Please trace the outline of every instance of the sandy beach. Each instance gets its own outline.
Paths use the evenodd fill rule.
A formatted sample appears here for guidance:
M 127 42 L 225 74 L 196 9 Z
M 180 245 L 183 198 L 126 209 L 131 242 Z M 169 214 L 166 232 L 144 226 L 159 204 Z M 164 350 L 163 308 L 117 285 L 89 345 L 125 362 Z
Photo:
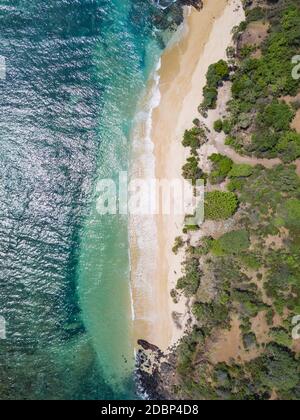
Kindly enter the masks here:
M 145 108 L 152 97 L 151 110 L 147 109 L 149 118 L 142 123 L 138 117 L 134 135 L 132 175 L 147 178 L 154 174 L 157 179 L 181 179 L 182 168 L 189 153 L 181 144 L 184 131 L 192 126 L 193 119 L 197 117 L 197 109 L 202 100 L 202 91 L 206 81 L 206 75 L 209 65 L 221 59 L 226 59 L 226 50 L 232 39 L 232 28 L 244 19 L 244 12 L 239 0 L 205 0 L 203 9 L 200 13 L 191 8 L 186 8 L 186 18 L 185 27 L 180 40 L 168 48 L 162 56 L 160 69 L 149 87 L 149 94 L 145 99 Z M 175 238 L 182 235 L 184 216 L 158 216 L 130 217 L 130 243 L 132 290 L 134 315 L 134 340 L 143 339 L 158 346 L 164 351 L 182 336 L 187 316 L 186 302 L 183 297 L 177 305 L 173 303 L 170 294 L 181 274 L 181 266 L 183 258 L 183 252 L 176 255 L 172 252 Z

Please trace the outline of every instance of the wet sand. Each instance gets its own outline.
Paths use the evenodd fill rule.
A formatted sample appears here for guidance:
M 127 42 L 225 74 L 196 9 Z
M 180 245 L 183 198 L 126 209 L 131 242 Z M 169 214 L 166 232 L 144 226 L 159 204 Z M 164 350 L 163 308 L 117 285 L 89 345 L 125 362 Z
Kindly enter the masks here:
M 153 110 L 151 134 L 154 149 L 150 150 L 149 142 L 141 143 L 134 153 L 138 153 L 139 158 L 135 162 L 134 175 L 146 175 L 143 166 L 138 167 L 137 162 L 143 162 L 142 156 L 148 152 L 153 158 L 154 169 L 156 178 L 170 180 L 181 179 L 182 167 L 190 153 L 181 144 L 184 132 L 192 126 L 192 120 L 198 116 L 197 109 L 202 100 L 202 91 L 206 81 L 206 75 L 209 65 L 221 59 L 226 59 L 226 50 L 232 39 L 231 29 L 243 20 L 244 12 L 239 0 L 205 0 L 202 12 L 186 7 L 187 14 L 185 32 L 179 41 L 166 50 L 162 57 L 158 86 L 160 93 L 160 104 Z M 143 221 L 131 218 L 131 255 L 133 302 L 135 315 L 134 326 L 134 339 L 144 339 L 165 350 L 182 336 L 187 318 L 186 302 L 183 297 L 177 305 L 173 303 L 170 294 L 181 274 L 181 267 L 184 253 L 180 252 L 176 256 L 172 251 L 175 238 L 182 235 L 184 216 L 169 215 L 165 216 L 160 214 Z M 138 233 L 141 224 L 147 225 L 148 235 L 144 234 L 144 244 L 142 244 Z M 173 316 L 176 312 L 179 323 L 174 323 Z

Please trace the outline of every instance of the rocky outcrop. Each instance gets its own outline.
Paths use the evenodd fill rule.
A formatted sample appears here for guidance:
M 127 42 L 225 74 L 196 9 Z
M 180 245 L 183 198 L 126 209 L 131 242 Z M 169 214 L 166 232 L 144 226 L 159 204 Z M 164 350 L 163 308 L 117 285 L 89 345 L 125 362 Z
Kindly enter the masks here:
M 191 6 L 195 8 L 200 11 L 203 6 L 202 0 L 178 0 L 173 2 L 169 2 L 169 5 L 166 7 L 159 6 L 158 2 L 153 2 L 157 6 L 153 13 L 153 22 L 155 26 L 161 30 L 176 30 L 183 21 L 184 16 L 183 11 L 183 6 Z
M 192 6 L 198 10 L 200 11 L 202 9 L 203 5 L 203 1 L 201 0 L 179 0 L 179 3 L 183 6 Z
M 174 388 L 176 384 L 176 360 L 175 349 L 165 354 L 158 348 L 143 340 L 138 340 L 142 348 L 137 352 L 137 364 L 136 377 L 140 394 L 151 400 L 171 400 L 175 398 L 174 393 Z
M 153 352 L 160 352 L 160 349 L 156 346 L 150 343 L 145 340 L 138 340 L 138 345 L 142 347 L 143 349 L 147 351 L 149 350 Z

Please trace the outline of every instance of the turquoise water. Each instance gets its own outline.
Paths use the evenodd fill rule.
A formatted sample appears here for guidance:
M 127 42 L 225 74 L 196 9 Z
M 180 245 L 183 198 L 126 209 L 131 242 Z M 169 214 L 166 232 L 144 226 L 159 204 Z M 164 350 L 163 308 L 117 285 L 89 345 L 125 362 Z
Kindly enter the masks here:
M 7 70 L 6 80 L 0 80 L 0 193 L 0 315 L 6 319 L 7 339 L 0 341 L 0 399 L 126 399 L 136 396 L 133 375 L 134 364 L 131 331 L 131 304 L 130 299 L 127 219 L 116 216 L 101 218 L 95 210 L 97 179 L 117 177 L 119 170 L 127 170 L 131 124 L 138 100 L 163 46 L 157 24 L 166 29 L 166 10 L 160 10 L 149 0 L 0 0 L 0 56 L 5 57 Z
M 80 262 L 79 291 L 85 322 L 92 337 L 95 349 L 97 349 L 105 377 L 115 387 L 122 386 L 122 382 L 132 374 L 134 366 L 134 355 L 132 333 L 132 317 L 129 279 L 130 271 L 128 255 L 128 221 L 126 216 L 102 216 L 98 214 L 95 205 L 97 197 L 95 193 L 91 212 L 84 229 Z M 103 94 L 103 106 L 99 128 L 99 133 L 102 142 L 96 181 L 100 179 L 114 179 L 117 183 L 119 171 L 128 171 L 130 130 L 136 107 L 137 100 L 146 83 L 148 73 L 160 52 L 155 42 L 150 40 L 146 43 L 142 32 L 127 31 L 131 25 L 132 1 L 112 2 L 114 20 L 107 25 L 106 33 L 108 42 L 105 46 L 99 45 L 96 50 L 96 57 L 99 73 L 104 71 L 101 76 L 109 80 L 113 87 Z M 107 64 L 103 69 L 103 60 Z

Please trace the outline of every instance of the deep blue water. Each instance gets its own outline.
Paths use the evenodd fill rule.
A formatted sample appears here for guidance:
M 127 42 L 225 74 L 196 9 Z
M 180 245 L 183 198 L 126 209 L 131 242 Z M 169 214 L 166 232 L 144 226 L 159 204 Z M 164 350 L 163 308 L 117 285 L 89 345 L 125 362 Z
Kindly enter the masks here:
M 81 399 L 130 398 L 135 395 L 132 373 L 124 378 L 124 387 L 115 388 L 105 375 L 101 360 L 101 339 L 94 341 L 93 330 L 89 330 L 89 314 L 84 312 L 81 295 L 86 287 L 97 286 L 101 296 L 101 279 L 94 278 L 96 270 L 91 274 L 82 257 L 91 240 L 93 252 L 106 241 L 105 232 L 112 232 L 105 228 L 100 236 L 87 236 L 93 204 L 93 187 L 95 180 L 107 167 L 117 169 L 126 167 L 130 123 L 139 94 L 144 87 L 151 68 L 162 44 L 153 25 L 166 11 L 158 11 L 150 0 L 0 0 L 0 55 L 6 59 L 6 80 L 0 80 L 0 313 L 6 320 L 7 339 L 0 341 L 0 399 Z M 122 272 L 127 283 L 128 268 L 125 261 L 120 258 Z M 96 318 L 103 323 L 100 298 Z M 122 252 L 126 251 L 126 242 L 123 237 Z M 110 327 L 110 318 L 104 321 Z

